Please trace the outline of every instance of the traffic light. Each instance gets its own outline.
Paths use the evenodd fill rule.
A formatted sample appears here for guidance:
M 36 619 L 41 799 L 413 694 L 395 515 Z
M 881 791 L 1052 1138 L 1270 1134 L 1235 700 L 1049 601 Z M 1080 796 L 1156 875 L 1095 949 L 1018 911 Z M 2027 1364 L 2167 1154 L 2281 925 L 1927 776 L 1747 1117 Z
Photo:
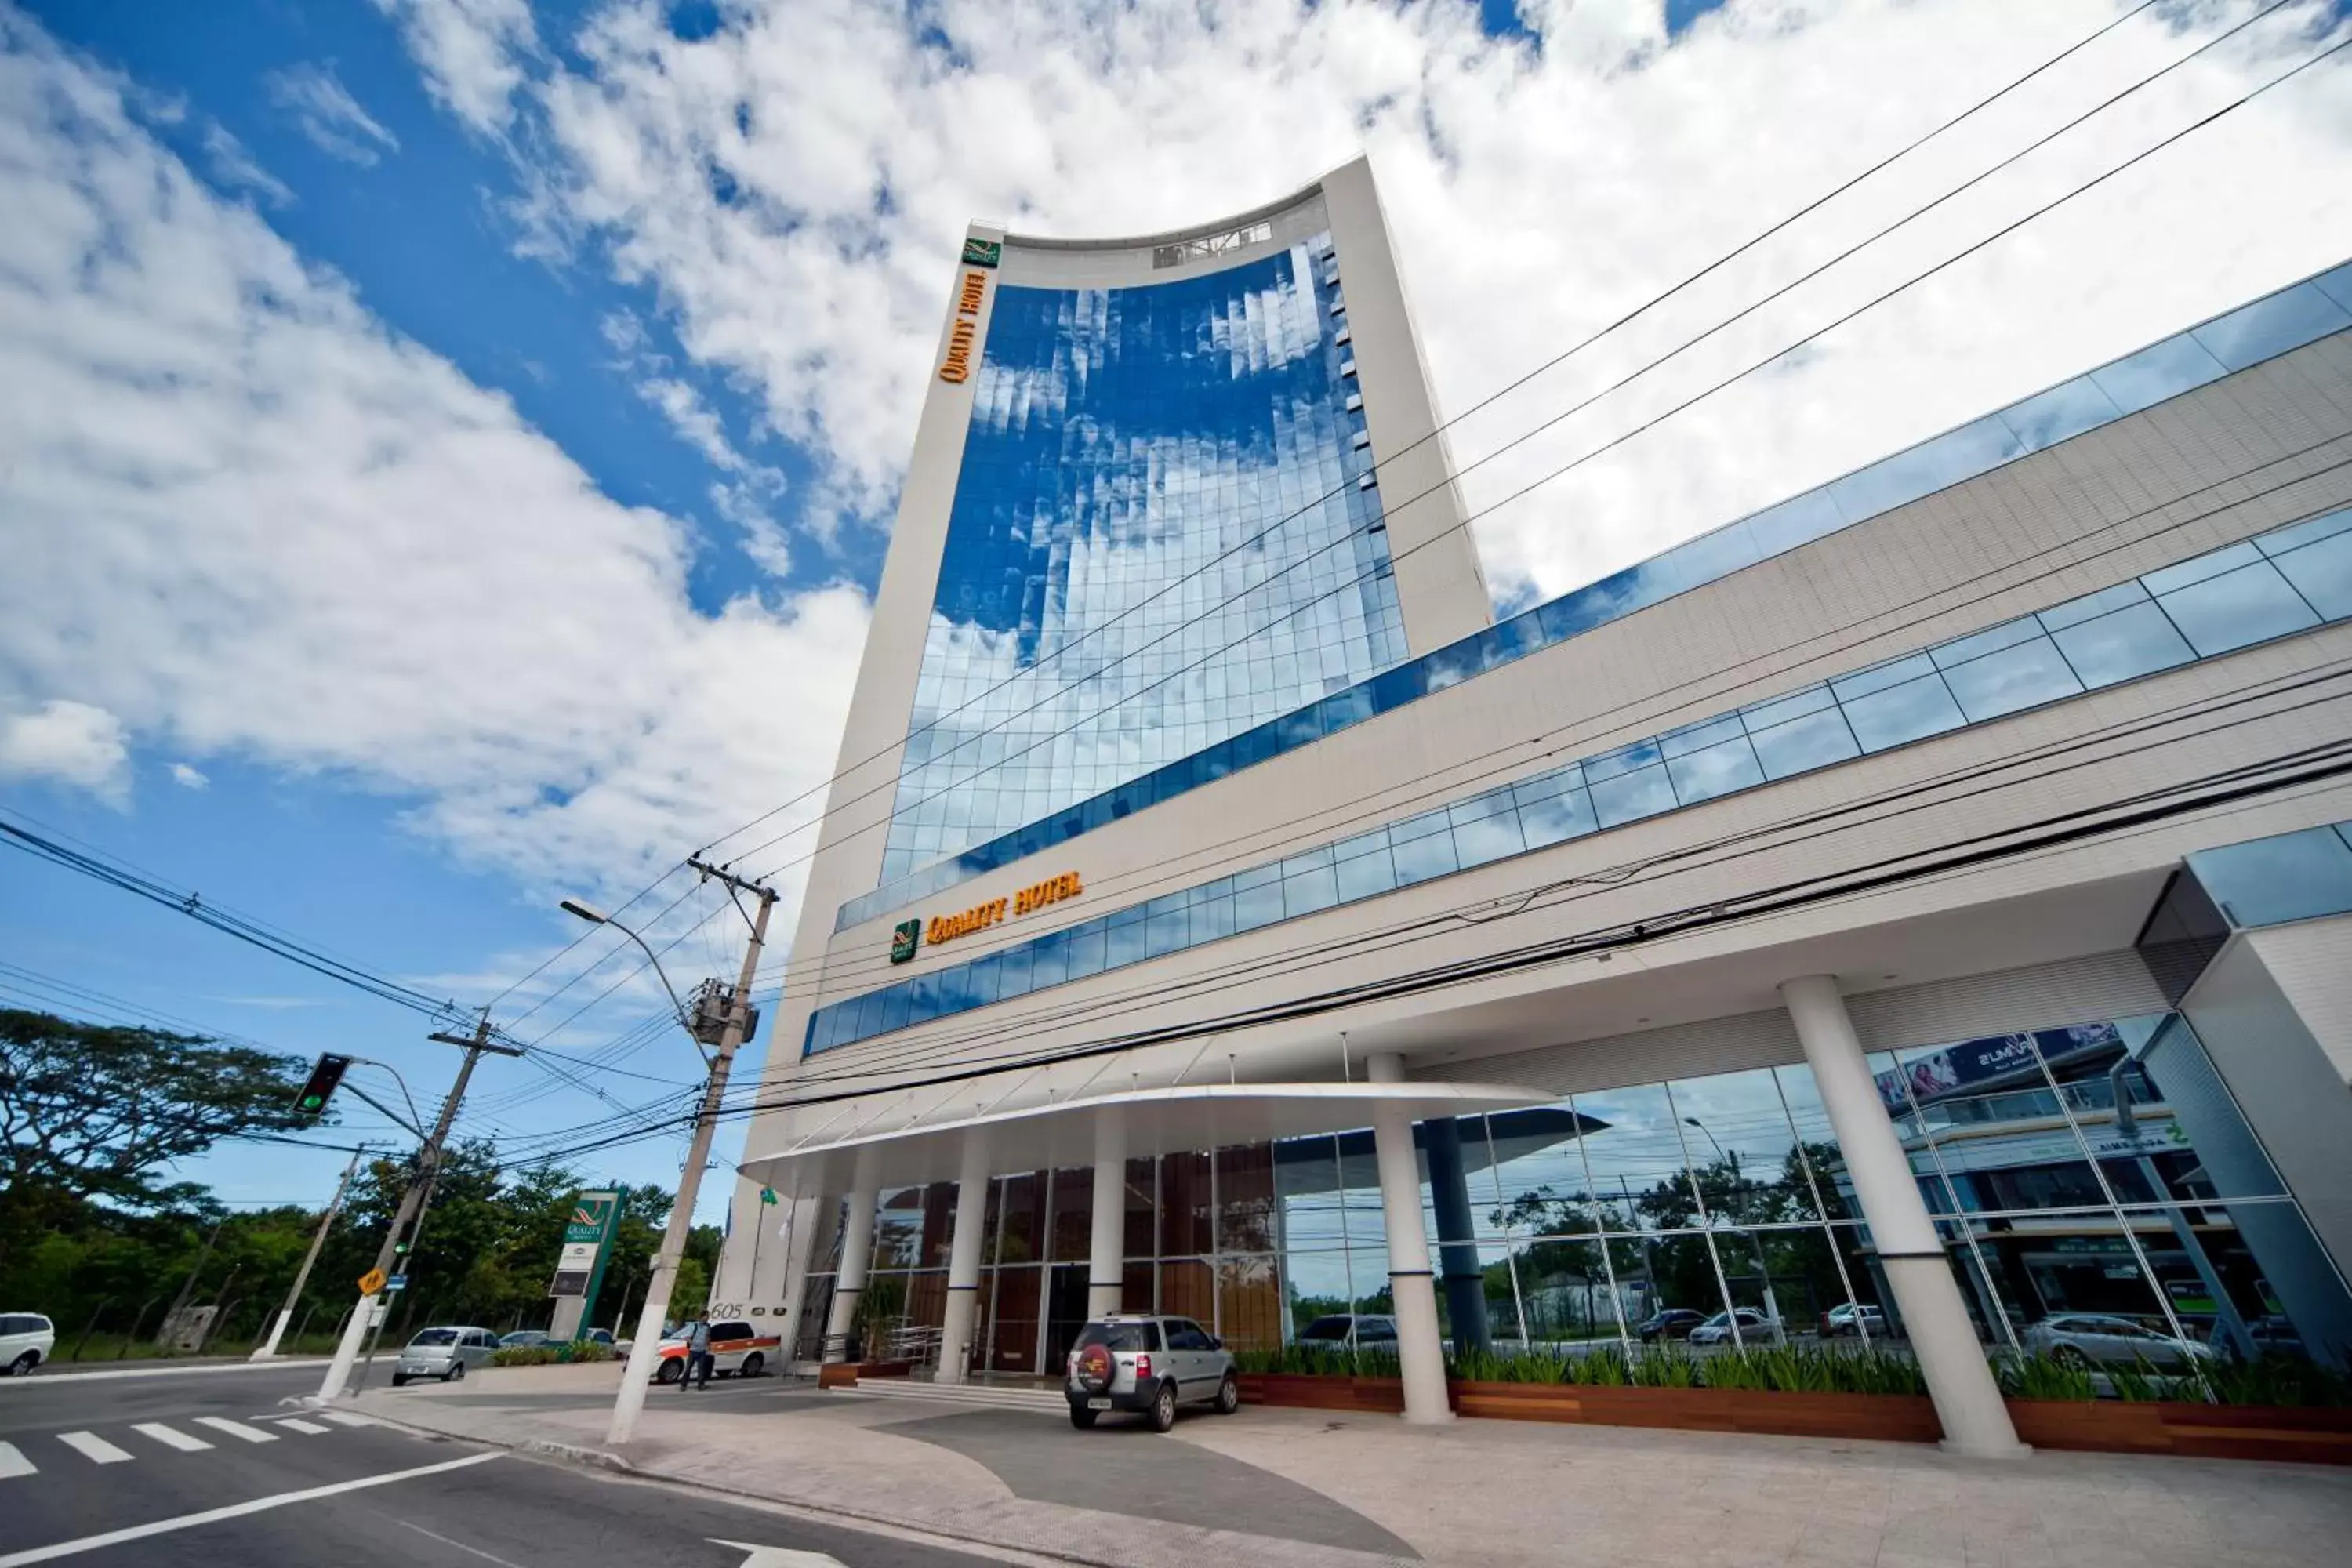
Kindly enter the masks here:
M 308 1079 L 297 1098 L 295 1109 L 297 1115 L 314 1120 L 322 1114 L 352 1062 L 349 1057 L 323 1053 L 318 1059 Z

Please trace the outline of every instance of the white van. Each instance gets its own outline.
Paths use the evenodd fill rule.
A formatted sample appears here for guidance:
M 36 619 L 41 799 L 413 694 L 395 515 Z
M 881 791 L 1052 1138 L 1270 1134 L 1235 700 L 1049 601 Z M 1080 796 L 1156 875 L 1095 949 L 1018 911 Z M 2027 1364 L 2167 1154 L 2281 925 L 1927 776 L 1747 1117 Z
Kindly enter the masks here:
M 55 1342 L 54 1324 L 46 1316 L 31 1313 L 0 1313 L 0 1373 L 23 1376 L 51 1357 Z

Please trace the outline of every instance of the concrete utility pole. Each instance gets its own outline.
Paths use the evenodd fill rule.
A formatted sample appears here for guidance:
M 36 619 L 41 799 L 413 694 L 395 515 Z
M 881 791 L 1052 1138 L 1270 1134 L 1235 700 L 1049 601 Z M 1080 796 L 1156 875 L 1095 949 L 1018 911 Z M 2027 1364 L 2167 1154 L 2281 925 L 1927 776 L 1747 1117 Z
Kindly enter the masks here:
M 723 882 L 732 899 L 738 891 L 757 893 L 760 902 L 739 978 L 715 1051 L 679 1188 L 655 1264 L 608 1433 L 608 1443 L 627 1444 L 641 1412 L 656 1362 L 679 1261 L 690 1229 L 702 1171 L 707 1162 L 732 1059 L 744 1038 L 751 993 L 776 892 L 766 887 L 690 858 L 688 863 L 709 879 Z
M 275 1359 L 286 1330 L 335 1218 L 339 1215 L 366 1147 L 364 1143 L 354 1150 L 291 1286 L 285 1301 L 274 1320 L 264 1345 L 251 1353 L 249 1360 L 258 1362 Z
M 402 1247 L 420 1217 L 437 1173 L 444 1145 L 479 1057 L 486 1052 L 520 1057 L 521 1049 L 491 1042 L 488 1009 L 485 1006 L 471 1037 L 436 1032 L 428 1039 L 464 1047 L 467 1051 L 457 1076 L 431 1131 L 419 1150 L 417 1171 L 407 1188 L 376 1257 L 372 1275 L 390 1274 L 401 1254 Z M 382 1291 L 362 1291 L 349 1321 L 316 1397 L 322 1402 L 338 1397 L 347 1383 L 373 1315 L 372 1310 Z

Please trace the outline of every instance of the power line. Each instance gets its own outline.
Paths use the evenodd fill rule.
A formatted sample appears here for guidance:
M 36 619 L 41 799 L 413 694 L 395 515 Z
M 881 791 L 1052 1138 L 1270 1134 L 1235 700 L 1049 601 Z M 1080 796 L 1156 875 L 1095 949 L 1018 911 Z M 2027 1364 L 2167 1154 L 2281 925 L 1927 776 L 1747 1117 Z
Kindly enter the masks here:
M 256 921 L 204 902 L 195 891 L 178 889 L 94 853 L 79 851 L 0 817 L 0 843 L 165 907 L 326 977 L 442 1022 L 464 1016 L 454 1000 L 439 999 L 279 934 Z
M 2054 759 L 2340 679 L 2352 660 L 2343 660 L 2298 678 L 2264 677 L 2221 697 L 2201 694 L 2169 708 L 2053 742 L 2037 742 L 1966 769 L 1817 811 L 1806 811 L 1731 835 L 1599 871 L 1582 873 L 1497 899 L 1483 900 L 1348 938 L 1307 942 L 1210 971 L 1178 986 L 1140 982 L 1131 990 L 1027 1013 L 945 1037 L 864 1053 L 836 1072 L 796 1075 L 793 1082 L 861 1079 L 969 1051 L 995 1038 L 1032 1037 L 1036 1031 L 1115 1012 L 1139 997 L 1159 1000 L 1223 989 L 1289 971 L 1293 959 L 1301 966 L 1326 964 L 1358 951 L 1381 951 L 1399 936 L 1458 929 L 1476 910 L 1516 916 L 1546 893 L 1580 885 L 1597 892 L 1613 889 L 1661 866 L 1694 861 L 1701 867 L 1787 847 L 1771 837 L 1797 828 L 1813 828 L 1805 838 L 1852 826 L 1871 826 L 1899 814 L 1884 808 L 2019 768 L 2035 767 L 2034 781 L 2085 766 L 2103 767 L 2123 755 L 2275 717 L 2277 710 L 2186 736 L 2169 736 L 2127 751 L 2104 753 L 2063 766 L 2051 766 Z M 1930 808 L 2029 781 L 2021 778 L 1924 802 Z M 1744 843 L 1754 847 L 1725 855 L 1712 853 Z
M 1538 489 L 1628 442 L 1706 399 L 1743 380 L 1952 266 L 1994 244 L 2051 211 L 2105 183 L 2333 55 L 2352 42 L 2349 38 L 2316 55 L 2137 153 L 2101 174 L 2015 219 L 1948 258 L 1872 298 L 1803 336 L 1675 404 L 1603 443 L 1559 466 L 1424 540 L 1392 553 L 1388 567 L 1530 494 Z M 1458 471 L 1444 482 L 1449 485 L 1462 473 L 1465 473 L 1626 385 L 1678 353 L 1813 277 L 1849 255 L 2001 169 L 2117 100 L 2177 68 L 2240 30 L 2294 0 L 2275 0 L 2268 9 L 2140 81 L 1961 185 L 1877 233 L 1730 318 L 1658 357 Z M 1162 687 L 1263 634 L 1267 629 L 1303 614 L 1314 605 L 1362 583 L 1382 567 L 1360 573 L 1282 613 L 1267 624 L 1223 644 L 1119 699 L 1122 703 Z M 902 806 L 895 806 L 885 818 L 845 831 L 834 845 L 884 828 L 915 807 L 970 784 L 970 780 L 943 786 Z M 1110 710 L 1105 708 L 1028 742 L 982 770 L 986 773 L 1049 744 Z M 1326 545 L 1268 574 L 1258 586 L 1296 570 L 1347 541 L 1341 540 Z M 843 807 L 897 787 L 898 780 L 873 785 L 844 801 L 829 803 L 828 816 Z M 812 826 L 804 824 L 769 838 L 737 856 L 739 860 L 770 847 Z M 998 732 L 1012 720 L 1035 710 L 1054 699 L 1048 698 L 1007 716 L 1004 721 L 978 732 L 973 739 Z M 770 877 L 814 858 L 814 849 L 787 858 L 761 873 Z M 1134 651 L 1139 654 L 1184 632 L 1181 625 Z M 1433 486 L 1403 502 L 1406 506 L 1444 486 Z
M 1741 244 L 1495 391 L 1371 466 L 1372 473 L 1390 466 L 1643 316 L 1926 144 L 2042 75 L 2148 9 L 2155 0 L 2143 0 L 2108 23 L 1747 239 Z M 1075 648 L 1160 597 L 1250 548 L 1345 491 L 1342 483 L 1195 569 L 1044 656 L 1033 670 Z M 875 752 L 704 846 L 700 855 L 819 793 L 857 768 L 891 754 L 895 745 Z M 926 733 L 1023 677 L 1012 676 L 908 735 Z
M 2337 754 L 2295 772 L 2245 780 L 2260 763 L 2227 770 L 2210 777 L 2242 780 L 2205 795 L 2176 799 L 2210 781 L 2189 780 L 2140 798 L 2159 802 L 2105 822 L 2083 820 L 2115 809 L 2109 805 L 2063 813 L 1959 841 L 1923 865 L 1905 866 L 1937 852 L 1923 850 L 1799 879 L 1521 948 L 1331 990 L 1287 1002 L 1081 1044 L 1019 1060 L 969 1067 L 914 1080 L 754 1102 L 721 1112 L 730 1118 L 893 1094 L 997 1075 L 1024 1066 L 1062 1063 L 1282 1022 L 1302 1021 L 1370 1001 L 1412 995 L 1504 974 L 1673 940 L 1961 873 L 2220 806 L 2249 802 L 2290 787 L 2352 775 L 2352 742 L 2330 749 Z M 605 1138 L 543 1156 L 558 1160 L 654 1134 L 637 1133 Z
M 1663 731 L 1684 712 L 1792 668 L 1812 665 L 1984 602 L 2207 521 L 2211 518 L 2352 468 L 2351 457 L 2313 469 L 2299 467 L 2305 457 L 2341 442 L 2329 437 L 2273 458 L 2252 468 L 2103 522 L 1904 602 L 1874 608 L 1840 626 L 1822 628 L 1745 659 L 1739 664 L 1633 698 L 1438 769 L 1424 772 L 1333 806 L 1318 808 L 1275 825 L 1150 861 L 1093 887 L 1094 891 L 1133 886 L 1129 898 L 1143 898 L 1197 872 L 1197 864 L 1231 847 L 1261 838 L 1272 843 L 1325 817 L 1339 817 L 1322 830 L 1339 835 L 1367 821 L 1389 819 L 1434 801 L 1452 800 L 1496 777 L 1515 777 L 1532 763 L 1550 761 L 1571 748 L 1565 737 L 1606 734 L 1609 721 L 1630 710 L 1641 710 Z M 810 995 L 883 972 L 890 966 L 880 957 L 837 958 L 829 951 L 780 989 L 782 995 Z M 2231 492 L 2227 500 L 2095 550 L 2077 551 L 2082 542 L 2219 491 Z M 2061 555 L 2060 563 L 1958 602 L 1940 603 L 1959 590 L 2013 574 L 2026 564 Z M 983 956 L 1028 939 L 1015 932 L 972 942 L 971 952 Z M 2292 476 L 2247 493 L 2238 493 L 2248 481 L 2283 465 L 2295 468 Z M 1437 789 L 1400 795 L 1441 776 L 1445 782 Z M 1171 865 L 1185 868 L 1175 877 L 1150 875 Z M 1776 668 L 1759 674 L 1754 668 L 1766 660 L 1782 660 Z M 1381 803 L 1367 812 L 1353 809 L 1375 799 Z M 1921 610 L 1897 622 L 1886 617 Z

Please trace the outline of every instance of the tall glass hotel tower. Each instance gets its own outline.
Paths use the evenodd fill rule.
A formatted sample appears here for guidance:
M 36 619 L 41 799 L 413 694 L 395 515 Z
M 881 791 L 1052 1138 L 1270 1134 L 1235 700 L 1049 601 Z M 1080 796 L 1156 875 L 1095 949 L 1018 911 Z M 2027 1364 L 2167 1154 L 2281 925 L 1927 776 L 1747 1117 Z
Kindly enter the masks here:
M 1146 1310 L 1259 1353 L 1371 1324 L 1394 1343 L 1404 1419 L 1448 1420 L 1448 1355 L 1647 1355 L 1666 1323 L 1717 1322 L 1674 1354 L 1886 1350 L 1915 1364 L 1952 1451 L 2015 1459 L 2027 1441 L 1993 1372 L 2023 1357 L 2163 1355 L 2195 1368 L 2269 1357 L 2352 1367 L 2352 264 L 2274 287 L 1856 469 L 1496 623 L 1490 615 L 1369 168 L 1359 161 L 1281 203 L 1182 234 L 1081 243 L 972 230 L 952 271 L 911 463 L 746 1142 L 709 1314 L 795 1363 L 877 1352 L 944 1380 L 1053 1378 L 1093 1315 Z
M 1150 804 L 1160 772 L 1487 624 L 1488 600 L 1451 478 L 1370 166 L 1360 159 L 1297 195 L 1202 231 L 1100 242 L 1032 239 L 975 226 L 958 267 L 842 762 L 894 753 L 886 826 L 862 812 L 857 837 L 842 840 L 837 929 L 937 893 L 1065 834 Z

